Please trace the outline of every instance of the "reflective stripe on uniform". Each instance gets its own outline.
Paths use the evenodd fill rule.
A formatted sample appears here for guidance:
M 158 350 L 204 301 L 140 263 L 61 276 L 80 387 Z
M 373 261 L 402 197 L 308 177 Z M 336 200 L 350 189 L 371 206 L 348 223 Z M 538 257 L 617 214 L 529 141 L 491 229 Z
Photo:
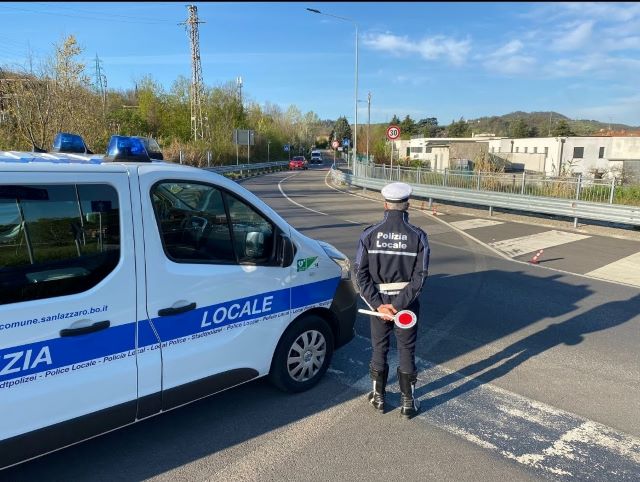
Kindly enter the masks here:
M 418 253 L 406 252 L 391 251 L 383 250 L 371 250 L 367 252 L 370 254 L 385 254 L 398 255 L 416 257 Z

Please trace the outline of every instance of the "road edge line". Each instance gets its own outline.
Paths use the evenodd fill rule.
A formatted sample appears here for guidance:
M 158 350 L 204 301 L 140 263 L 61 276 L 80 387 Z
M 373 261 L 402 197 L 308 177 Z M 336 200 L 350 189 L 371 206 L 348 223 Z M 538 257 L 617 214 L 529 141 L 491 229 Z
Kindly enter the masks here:
M 433 216 L 433 218 L 444 225 L 449 227 L 453 230 L 467 237 L 502 258 L 509 261 L 530 267 L 540 268 L 560 273 L 577 276 L 588 279 L 632 288 L 636 289 L 640 288 L 639 286 L 617 281 L 599 278 L 585 274 L 575 273 L 559 269 L 546 266 L 534 265 L 527 262 L 515 259 L 510 257 L 464 231 L 459 229 L 447 222 L 438 218 L 437 216 Z M 378 201 L 378 200 L 362 195 L 348 192 L 328 184 L 327 179 L 330 173 L 330 170 L 325 177 L 325 184 L 332 189 L 345 194 L 372 201 Z M 414 208 L 410 207 L 409 209 L 420 212 L 426 217 L 430 218 L 427 212 L 418 208 Z

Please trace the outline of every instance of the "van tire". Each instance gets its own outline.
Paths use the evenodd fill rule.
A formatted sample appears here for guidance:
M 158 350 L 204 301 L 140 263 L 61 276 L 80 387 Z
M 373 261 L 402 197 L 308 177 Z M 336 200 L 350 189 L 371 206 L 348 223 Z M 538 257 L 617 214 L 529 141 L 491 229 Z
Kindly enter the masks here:
M 276 387 L 285 392 L 296 393 L 308 390 L 318 383 L 328 368 L 334 351 L 334 339 L 332 331 L 326 321 L 317 315 L 306 315 L 294 322 L 285 332 L 279 342 L 274 355 L 269 376 L 270 380 Z

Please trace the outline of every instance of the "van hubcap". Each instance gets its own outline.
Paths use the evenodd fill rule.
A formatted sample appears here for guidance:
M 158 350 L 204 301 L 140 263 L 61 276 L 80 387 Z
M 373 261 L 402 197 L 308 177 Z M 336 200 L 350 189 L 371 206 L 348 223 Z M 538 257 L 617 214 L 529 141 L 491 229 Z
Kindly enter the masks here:
M 312 329 L 301 334 L 293 343 L 289 351 L 287 362 L 287 366 L 288 372 L 291 378 L 299 382 L 304 382 L 314 377 L 319 371 L 323 365 L 326 354 L 326 341 L 324 336 L 318 331 Z

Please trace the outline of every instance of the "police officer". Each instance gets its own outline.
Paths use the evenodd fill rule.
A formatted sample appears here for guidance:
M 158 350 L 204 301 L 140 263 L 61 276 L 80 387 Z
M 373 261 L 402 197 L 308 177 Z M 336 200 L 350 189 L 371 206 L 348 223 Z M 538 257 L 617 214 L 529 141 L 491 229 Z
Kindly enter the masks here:
M 407 329 L 397 327 L 393 322 L 393 316 L 400 310 L 411 310 L 419 317 L 420 308 L 418 299 L 428 272 L 430 250 L 426 233 L 421 229 L 409 223 L 408 216 L 409 199 L 412 187 L 404 183 L 394 182 L 384 187 L 381 192 L 384 199 L 385 214 L 382 221 L 365 229 L 360 238 L 354 267 L 356 280 L 362 298 L 371 309 L 385 315 L 384 319 L 374 316 L 370 319 L 372 350 L 370 373 L 373 383 L 373 390 L 368 395 L 369 402 L 380 412 L 384 413 L 384 399 L 389 367 L 387 363 L 391 332 L 395 331 L 399 357 L 398 378 L 402 400 L 401 414 L 409 419 L 418 413 L 419 403 L 413 398 L 417 376 L 415 361 L 415 346 L 417 335 L 417 324 Z

